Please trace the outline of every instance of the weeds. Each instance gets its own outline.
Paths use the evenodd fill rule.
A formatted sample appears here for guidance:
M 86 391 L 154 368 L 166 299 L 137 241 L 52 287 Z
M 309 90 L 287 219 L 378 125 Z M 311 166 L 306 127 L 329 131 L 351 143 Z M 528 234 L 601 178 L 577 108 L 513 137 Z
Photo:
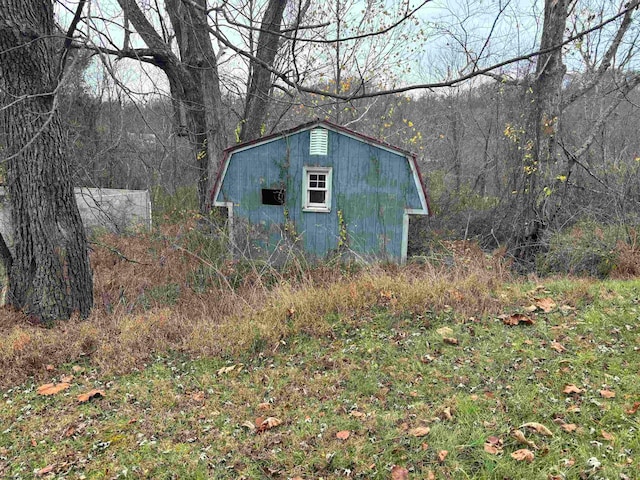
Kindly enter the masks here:
M 471 317 L 461 315 L 451 306 L 415 314 L 399 306 L 405 290 L 402 282 L 393 290 L 369 291 L 372 279 L 363 277 L 355 287 L 365 289 L 369 308 L 361 308 L 360 295 L 345 294 L 314 316 L 314 324 L 274 345 L 263 340 L 272 334 L 264 330 L 237 334 L 248 342 L 232 356 L 196 359 L 175 352 L 152 356 L 141 372 L 108 378 L 90 364 L 56 365 L 48 380 L 56 380 L 73 373 L 72 388 L 53 397 L 39 397 L 30 383 L 6 391 L 0 421 L 7 427 L 0 435 L 0 473 L 11 478 L 45 470 L 55 475 L 162 477 L 168 472 L 186 478 L 390 478 L 394 465 L 407 469 L 411 478 L 605 478 L 632 478 L 637 470 L 638 387 L 635 354 L 637 304 L 636 283 L 578 283 L 579 290 L 601 300 L 581 305 L 565 303 L 574 292 L 569 282 L 514 286 L 513 294 L 520 300 L 506 311 L 526 311 L 534 320 L 533 325 L 510 327 L 494 314 Z M 74 398 L 91 387 L 105 390 L 104 398 L 78 405 Z M 279 313 L 295 324 L 310 315 L 297 304 Z M 153 331 L 165 311 L 137 317 Z M 273 316 L 279 302 L 289 298 L 286 294 L 254 313 Z M 510 455 L 527 446 L 534 455 L 533 462 L 519 461 Z M 263 417 L 277 418 L 276 427 L 258 432 L 256 426 Z M 550 311 L 531 311 L 531 302 L 543 304 Z M 306 299 L 317 309 L 322 300 L 310 294 Z M 457 338 L 457 344 L 445 343 L 443 334 Z M 552 436 L 541 435 L 538 424 L 549 430 Z M 131 333 L 141 331 L 134 321 Z
M 542 286 L 538 278 L 513 278 L 500 255 L 488 256 L 468 242 L 445 244 L 443 257 L 406 265 L 321 264 L 311 267 L 294 255 L 281 268 L 220 255 L 220 239 L 197 229 L 197 216 L 187 222 L 166 225 L 155 232 L 123 238 L 107 234 L 94 244 L 92 259 L 95 275 L 96 309 L 87 321 L 71 320 L 47 329 L 29 324 L 19 312 L 5 311 L 0 322 L 0 363 L 4 405 L 0 420 L 0 476 L 59 475 L 162 477 L 168 472 L 186 478 L 389 478 L 393 465 L 405 466 L 413 478 L 429 478 L 430 472 L 446 478 L 612 478 L 637 472 L 638 423 L 632 412 L 640 394 L 637 385 L 637 282 L 602 283 L 591 280 L 559 279 Z M 66 379 L 73 385 L 54 397 L 37 396 L 34 386 Z M 522 428 L 536 459 L 530 464 L 510 457 L 524 445 L 513 432 Z M 96 387 L 106 392 L 104 398 L 80 404 L 76 396 Z M 521 426 L 531 422 L 545 424 L 555 435 L 546 438 Z M 266 416 L 283 422 L 270 430 L 258 429 Z M 518 326 L 505 324 L 505 314 L 531 320 Z M 571 384 L 581 393 L 564 393 Z
M 201 233 L 197 226 L 198 217 L 192 216 L 190 221 L 165 226 L 155 232 L 126 237 L 105 234 L 94 245 L 91 259 L 95 278 L 95 309 L 88 321 L 71 320 L 46 329 L 30 325 L 20 313 L 6 310 L 1 320 L 0 365 L 4 373 L 0 383 L 5 387 L 30 377 L 41 379 L 47 376 L 45 365 L 81 361 L 100 368 L 104 374 L 125 373 L 139 368 L 156 355 L 170 350 L 196 355 L 229 356 L 276 347 L 281 341 L 298 332 L 313 334 L 325 332 L 330 328 L 322 316 L 339 313 L 352 315 L 379 306 L 398 311 L 422 312 L 454 307 L 464 314 L 480 315 L 499 310 L 502 304 L 513 301 L 501 296 L 502 282 L 511 277 L 500 265 L 501 260 L 473 252 L 475 259 L 460 260 L 460 264 L 453 267 L 428 263 L 403 267 L 338 264 L 310 266 L 295 255 L 279 269 L 263 263 L 232 259 L 223 255 L 220 236 Z

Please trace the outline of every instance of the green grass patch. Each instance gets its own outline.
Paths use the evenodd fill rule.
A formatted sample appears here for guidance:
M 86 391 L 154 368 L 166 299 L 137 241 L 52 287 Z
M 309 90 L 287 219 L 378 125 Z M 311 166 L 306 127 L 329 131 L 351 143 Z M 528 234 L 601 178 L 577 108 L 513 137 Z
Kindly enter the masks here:
M 61 382 L 64 375 L 73 375 L 70 388 L 50 397 L 37 395 L 37 385 L 26 383 L 4 391 L 0 413 L 0 477 L 29 479 L 45 469 L 43 476 L 78 478 L 294 478 L 389 478 L 394 464 L 406 468 L 412 478 L 474 478 L 478 479 L 635 478 L 640 468 L 640 411 L 634 412 L 639 401 L 640 281 L 580 283 L 563 280 L 543 286 L 519 286 L 520 297 L 531 300 L 499 317 L 461 315 L 452 308 L 405 312 L 380 304 L 367 311 L 328 313 L 321 319 L 327 328 L 305 329 L 274 346 L 264 343 L 259 335 L 244 355 L 226 360 L 207 358 L 193 359 L 175 352 L 155 358 L 133 374 L 103 378 L 89 366 L 62 365 L 52 372 L 51 382 Z M 77 395 L 94 388 L 103 389 L 105 396 L 79 404 Z M 504 320 L 518 312 L 534 323 L 508 326 Z M 531 462 L 517 460 L 510 455 L 525 447 L 535 454 Z M 548 437 L 525 425 L 533 421 L 545 426 L 554 434 Z M 169 288 L 157 292 L 157 301 L 168 304 L 174 295 Z M 282 422 L 270 428 L 259 426 L 269 416 Z M 519 429 L 529 445 L 515 438 Z M 348 431 L 348 439 L 338 438 L 337 433 Z M 567 386 L 574 386 L 579 392 L 566 393 Z M 543 310 L 544 299 L 555 302 Z

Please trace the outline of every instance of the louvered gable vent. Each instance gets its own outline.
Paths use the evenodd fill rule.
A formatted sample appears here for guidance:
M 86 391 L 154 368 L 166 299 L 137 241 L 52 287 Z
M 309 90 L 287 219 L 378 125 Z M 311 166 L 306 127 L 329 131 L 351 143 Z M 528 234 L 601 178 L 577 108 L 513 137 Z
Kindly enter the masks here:
M 310 131 L 310 155 L 327 155 L 328 147 L 328 130 L 320 128 L 316 128 Z

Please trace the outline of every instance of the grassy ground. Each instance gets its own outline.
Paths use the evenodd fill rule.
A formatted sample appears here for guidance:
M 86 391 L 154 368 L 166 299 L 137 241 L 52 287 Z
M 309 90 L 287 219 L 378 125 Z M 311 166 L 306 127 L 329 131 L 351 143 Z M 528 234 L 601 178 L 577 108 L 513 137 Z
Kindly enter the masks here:
M 283 273 L 254 263 L 225 262 L 215 241 L 207 242 L 188 221 L 147 235 L 99 238 L 93 251 L 96 307 L 88 321 L 70 320 L 47 329 L 6 308 L 0 313 L 0 478 L 305 478 L 377 478 L 614 479 L 637 478 L 640 470 L 640 360 L 640 280 L 601 282 L 565 279 L 548 280 L 513 278 L 500 257 L 489 257 L 466 243 L 450 249 L 456 254 L 406 267 L 346 268 L 340 265 L 310 268 L 295 262 Z M 61 391 L 43 396 L 45 383 Z M 78 396 L 98 389 L 89 401 Z
M 397 309 L 400 299 L 394 289 L 380 290 L 369 308 L 320 313 L 316 321 L 324 327 L 304 329 L 268 348 L 257 343 L 249 352 L 231 357 L 194 359 L 178 353 L 159 355 L 134 374 L 103 376 L 89 361 L 52 366 L 49 381 L 69 380 L 70 388 L 50 396 L 38 395 L 35 384 L 29 382 L 4 390 L 0 415 L 0 477 L 137 478 L 532 478 L 636 478 L 640 470 L 639 371 L 640 328 L 638 324 L 640 283 L 636 281 L 595 283 L 557 281 L 539 285 L 504 286 L 502 294 L 512 293 L 520 302 L 501 313 L 475 317 L 452 308 Z M 80 404 L 76 396 L 97 387 L 105 395 Z M 511 454 L 525 448 L 534 454 L 532 461 L 514 459 Z M 540 425 L 522 426 L 534 421 L 550 430 L 550 437 Z

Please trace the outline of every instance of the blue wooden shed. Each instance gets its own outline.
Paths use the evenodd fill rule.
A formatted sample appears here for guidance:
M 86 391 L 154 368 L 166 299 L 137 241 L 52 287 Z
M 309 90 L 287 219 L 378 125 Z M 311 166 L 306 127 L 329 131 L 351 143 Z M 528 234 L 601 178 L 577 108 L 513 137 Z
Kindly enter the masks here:
M 415 156 L 401 149 L 327 121 L 317 120 L 292 129 L 228 148 L 224 153 L 222 165 L 212 193 L 213 206 L 227 207 L 231 237 L 236 243 L 242 239 L 270 255 L 292 240 L 312 257 L 323 258 L 335 252 L 349 252 L 356 256 L 404 262 L 407 255 L 409 216 L 430 214 L 428 199 Z

